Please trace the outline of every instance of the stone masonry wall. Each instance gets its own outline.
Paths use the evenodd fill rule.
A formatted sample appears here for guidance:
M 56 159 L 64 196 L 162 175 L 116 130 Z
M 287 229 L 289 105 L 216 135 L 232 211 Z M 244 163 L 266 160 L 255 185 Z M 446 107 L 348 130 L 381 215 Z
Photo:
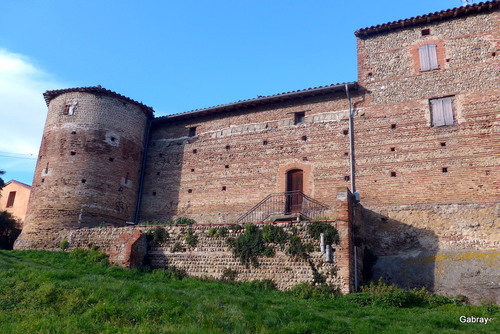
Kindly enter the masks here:
M 500 304 L 500 274 L 498 265 L 492 265 L 500 262 L 499 243 L 500 238 L 499 217 L 500 172 L 497 167 L 500 156 L 499 89 L 500 76 L 498 55 L 499 11 L 494 11 L 376 34 L 358 39 L 358 62 L 359 84 L 367 90 L 363 105 L 363 116 L 355 119 L 356 165 L 357 184 L 365 210 L 366 232 L 365 245 L 378 259 L 374 266 L 373 278 L 381 277 L 405 287 L 425 286 L 437 292 L 451 295 L 464 294 L 476 302 L 493 300 Z M 436 127 L 431 124 L 430 99 L 453 96 L 454 124 Z M 436 44 L 439 69 L 420 72 L 418 47 L 425 44 Z M 428 28 L 430 34 L 421 33 Z
M 324 254 L 320 250 L 320 241 L 312 239 L 307 233 L 307 222 L 287 222 L 273 223 L 291 234 L 294 229 L 304 244 L 310 243 L 315 250 L 309 254 L 309 259 L 296 258 L 286 253 L 286 249 L 281 249 L 279 245 L 274 246 L 276 253 L 273 257 L 258 257 L 259 267 L 243 265 L 233 254 L 226 240 L 230 237 L 237 238 L 244 231 L 244 225 L 228 224 L 160 225 L 155 226 L 149 225 L 122 227 L 105 227 L 72 229 L 61 232 L 60 238 L 69 241 L 70 249 L 97 246 L 110 255 L 115 263 L 124 266 L 129 266 L 123 255 L 127 250 L 126 243 L 131 244 L 140 239 L 136 232 L 146 233 L 160 227 L 165 229 L 169 236 L 166 241 L 159 243 L 149 242 L 148 255 L 151 265 L 156 268 L 166 268 L 173 267 L 184 270 L 192 277 L 209 277 L 220 279 L 226 269 L 237 270 L 237 281 L 272 279 L 280 289 L 287 289 L 297 284 L 311 282 L 315 271 L 325 276 L 328 283 L 338 286 L 343 293 L 351 292 L 354 287 L 352 248 L 352 215 L 348 214 L 352 207 L 352 197 L 348 191 L 343 190 L 338 192 L 336 209 L 339 213 L 336 221 L 327 222 L 336 227 L 339 233 L 340 241 L 338 245 L 333 245 L 333 263 L 326 262 Z M 190 247 L 186 241 L 187 230 L 191 230 L 198 240 L 196 246 Z M 209 236 L 210 229 L 219 230 L 223 228 L 227 229 L 227 235 L 223 237 Z M 260 229 L 266 224 L 256 224 Z
M 335 93 L 327 96 L 307 98 L 297 101 L 276 103 L 272 105 L 247 109 L 178 121 L 158 122 L 152 127 L 141 212 L 141 221 L 166 220 L 176 216 L 188 216 L 202 223 L 216 223 L 233 222 L 269 194 L 285 191 L 286 171 L 301 168 L 304 172 L 304 193 L 330 206 L 335 204 L 335 189 L 350 184 L 346 178 L 349 174 L 349 138 L 347 134 L 348 124 L 348 103 L 344 93 Z M 305 121 L 294 125 L 294 112 L 305 112 Z M 189 127 L 196 127 L 196 136 L 188 137 Z
M 297 284 L 312 281 L 313 277 L 312 265 L 320 273 L 327 277 L 327 283 L 334 284 L 340 287 L 343 292 L 350 292 L 349 254 L 343 242 L 340 246 L 334 246 L 334 263 L 325 262 L 324 255 L 319 251 L 319 241 L 311 239 L 306 233 L 306 223 L 287 222 L 274 224 L 283 228 L 289 233 L 294 228 L 298 228 L 298 234 L 304 243 L 311 243 L 316 250 L 310 254 L 309 260 L 295 258 L 287 254 L 276 245 L 276 254 L 272 257 L 258 257 L 259 266 L 256 268 L 251 265 L 248 267 L 240 263 L 239 259 L 235 257 L 226 242 L 227 237 L 237 237 L 245 230 L 234 230 L 234 224 L 200 225 L 168 225 L 158 226 L 165 229 L 170 236 L 165 242 L 158 244 L 150 241 L 148 254 L 151 265 L 155 268 L 166 268 L 173 267 L 184 270 L 192 277 L 208 277 L 220 279 L 225 269 L 237 270 L 238 274 L 236 280 L 244 281 L 270 279 L 274 281 L 280 289 L 285 289 Z M 97 246 L 108 253 L 112 252 L 117 241 L 123 233 L 129 233 L 140 230 L 145 233 L 159 227 L 151 226 L 86 228 L 71 230 L 67 236 L 71 248 L 87 248 L 91 245 Z M 198 239 L 197 245 L 192 248 L 186 245 L 185 233 L 190 229 Z M 210 237 L 207 232 L 211 229 L 219 229 L 223 227 L 229 229 L 226 237 Z M 332 222 L 339 230 L 343 229 L 342 223 Z M 181 244 L 181 248 L 178 252 L 173 250 L 176 243 Z M 341 232 L 341 236 L 345 238 L 345 232 Z M 262 227 L 263 223 L 256 226 Z
M 61 242 L 53 237 L 63 228 L 86 226 L 96 226 L 104 221 L 115 224 L 121 224 L 133 220 L 137 196 L 144 144 L 145 131 L 148 115 L 138 106 L 107 95 L 78 92 L 70 92 L 58 96 L 51 100 L 36 168 L 25 226 L 15 245 L 16 249 L 51 248 Z M 65 114 L 66 106 L 71 106 L 69 113 Z

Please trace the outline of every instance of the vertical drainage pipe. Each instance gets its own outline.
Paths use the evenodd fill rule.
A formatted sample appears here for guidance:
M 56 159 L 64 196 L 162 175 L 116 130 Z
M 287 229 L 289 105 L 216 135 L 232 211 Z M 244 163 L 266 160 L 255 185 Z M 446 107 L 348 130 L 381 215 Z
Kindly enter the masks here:
M 148 122 L 145 136 L 144 144 L 143 157 L 142 161 L 140 178 L 139 185 L 138 196 L 136 202 L 136 207 L 134 217 L 134 224 L 137 225 L 139 219 L 140 207 L 142 202 L 143 186 L 144 182 L 145 170 L 147 160 L 147 156 L 149 145 L 150 137 L 150 133 L 152 118 L 148 118 Z
M 355 176 L 355 172 L 354 163 L 355 163 L 354 156 L 355 155 L 354 150 L 354 128 L 353 119 L 352 102 L 349 93 L 349 89 L 348 84 L 345 84 L 345 88 L 349 106 L 349 131 L 350 165 L 350 175 L 351 191 L 353 195 L 356 191 Z
M 355 156 L 354 147 L 354 129 L 353 114 L 351 96 L 350 98 L 348 85 L 346 82 L 345 86 L 346 94 L 348 100 L 349 110 L 349 136 L 350 158 L 350 171 L 351 191 L 354 196 L 356 191 L 355 174 L 355 170 L 354 165 L 355 161 L 354 156 Z M 356 292 L 358 289 L 358 283 L 357 248 L 354 242 L 354 237 L 352 241 L 353 246 L 354 266 L 354 288 Z

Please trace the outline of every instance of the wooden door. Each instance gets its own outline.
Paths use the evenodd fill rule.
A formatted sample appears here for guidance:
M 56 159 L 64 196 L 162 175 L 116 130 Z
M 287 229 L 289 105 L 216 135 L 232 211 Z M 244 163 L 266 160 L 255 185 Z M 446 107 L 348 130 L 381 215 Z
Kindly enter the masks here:
M 294 192 L 288 194 L 287 197 L 286 206 L 285 210 L 287 214 L 301 212 L 302 206 L 303 179 L 303 171 L 299 169 L 294 169 L 287 172 L 287 183 L 286 192 Z

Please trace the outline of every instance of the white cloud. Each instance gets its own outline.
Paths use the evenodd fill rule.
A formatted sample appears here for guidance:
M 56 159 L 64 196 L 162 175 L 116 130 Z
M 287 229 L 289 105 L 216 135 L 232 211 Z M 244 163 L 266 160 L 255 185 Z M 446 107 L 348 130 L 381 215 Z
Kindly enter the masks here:
M 0 118 L 1 122 L 0 135 L 0 152 L 7 152 L 37 155 L 39 148 L 46 116 L 47 109 L 42 95 L 45 90 L 59 88 L 63 85 L 55 83 L 48 73 L 36 67 L 28 57 L 0 49 Z

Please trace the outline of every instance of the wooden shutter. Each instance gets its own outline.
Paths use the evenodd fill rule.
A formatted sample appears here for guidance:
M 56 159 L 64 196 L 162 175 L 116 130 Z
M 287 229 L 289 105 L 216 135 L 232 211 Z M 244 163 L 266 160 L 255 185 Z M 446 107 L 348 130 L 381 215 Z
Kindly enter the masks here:
M 441 99 L 442 103 L 443 111 L 444 125 L 451 125 L 454 123 L 453 114 L 453 102 L 452 98 Z
M 439 68 L 439 66 L 437 58 L 437 46 L 434 44 L 426 44 L 419 47 L 420 70 L 422 71 L 426 71 Z
M 445 125 L 445 122 L 443 112 L 443 100 L 439 99 L 434 99 L 436 100 L 431 100 L 431 107 L 432 125 L 435 126 L 441 126 Z
M 422 45 L 419 49 L 420 69 L 422 71 L 426 71 L 431 69 L 428 54 L 428 45 Z
M 437 48 L 435 44 L 428 44 L 427 46 L 427 50 L 428 52 L 430 69 L 438 69 L 439 67 L 437 57 Z

